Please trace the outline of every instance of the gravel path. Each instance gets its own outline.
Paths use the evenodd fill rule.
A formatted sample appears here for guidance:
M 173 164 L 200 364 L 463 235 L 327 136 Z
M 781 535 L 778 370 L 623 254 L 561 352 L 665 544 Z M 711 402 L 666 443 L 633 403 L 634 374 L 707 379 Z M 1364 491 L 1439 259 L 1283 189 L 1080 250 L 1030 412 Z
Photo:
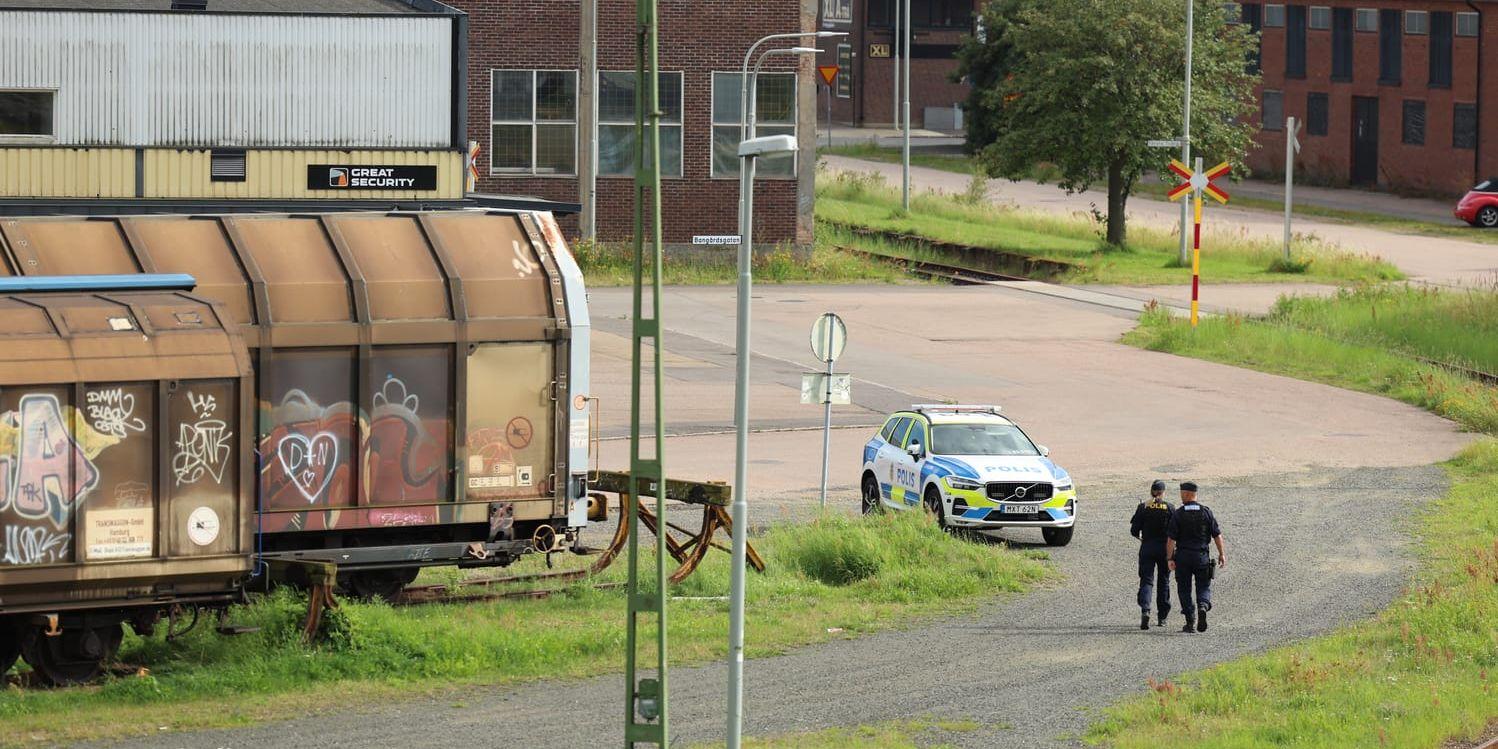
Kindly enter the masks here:
M 1218 577 L 1212 630 L 1205 634 L 1182 635 L 1177 614 L 1163 630 L 1137 631 L 1134 547 L 1125 526 L 1138 496 L 1134 487 L 1083 487 L 1083 518 L 1074 544 L 1052 554 L 1065 580 L 1036 592 L 988 604 L 977 614 L 751 661 L 747 669 L 746 731 L 763 735 L 924 716 L 972 719 L 981 728 L 946 737 L 960 746 L 1071 747 L 1099 708 L 1144 688 L 1146 678 L 1165 678 L 1365 617 L 1391 602 L 1409 576 L 1409 522 L 1414 511 L 1444 490 L 1444 475 L 1437 467 L 1386 469 L 1326 469 L 1206 483 L 1202 499 L 1217 512 L 1228 544 L 1230 567 Z M 469 692 L 237 730 L 153 737 L 123 746 L 242 747 L 318 746 L 563 747 L 620 745 L 624 684 L 617 673 L 588 680 Z M 672 670 L 673 744 L 721 740 L 725 668 L 714 665 Z M 1029 533 L 1013 533 L 1013 541 L 1035 544 Z

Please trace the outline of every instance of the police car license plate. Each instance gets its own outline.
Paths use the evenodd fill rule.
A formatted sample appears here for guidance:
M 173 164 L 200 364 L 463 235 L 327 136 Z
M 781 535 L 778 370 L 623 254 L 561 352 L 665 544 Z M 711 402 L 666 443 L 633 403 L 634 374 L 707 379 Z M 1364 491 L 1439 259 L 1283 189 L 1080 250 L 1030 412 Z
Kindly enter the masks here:
M 1002 508 L 1002 514 L 1019 514 L 1032 515 L 1036 513 L 1036 508 L 1028 506 L 1012 505 L 1007 505 Z

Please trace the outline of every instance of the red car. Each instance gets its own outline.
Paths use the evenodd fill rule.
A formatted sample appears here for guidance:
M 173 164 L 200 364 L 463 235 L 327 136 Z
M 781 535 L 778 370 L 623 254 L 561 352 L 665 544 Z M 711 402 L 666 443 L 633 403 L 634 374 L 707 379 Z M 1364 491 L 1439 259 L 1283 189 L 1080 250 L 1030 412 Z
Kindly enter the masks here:
M 1486 228 L 1498 228 L 1498 177 L 1491 177 L 1470 190 L 1459 202 L 1455 210 L 1456 217 L 1474 226 Z

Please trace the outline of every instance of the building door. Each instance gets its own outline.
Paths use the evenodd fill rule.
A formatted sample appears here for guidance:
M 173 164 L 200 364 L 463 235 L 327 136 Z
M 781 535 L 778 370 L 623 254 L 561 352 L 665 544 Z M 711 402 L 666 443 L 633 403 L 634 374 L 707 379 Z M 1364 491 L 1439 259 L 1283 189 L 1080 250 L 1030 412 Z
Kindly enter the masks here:
M 1370 97 L 1354 97 L 1353 102 L 1352 145 L 1353 155 L 1351 181 L 1356 184 L 1376 184 L 1378 165 L 1378 99 Z

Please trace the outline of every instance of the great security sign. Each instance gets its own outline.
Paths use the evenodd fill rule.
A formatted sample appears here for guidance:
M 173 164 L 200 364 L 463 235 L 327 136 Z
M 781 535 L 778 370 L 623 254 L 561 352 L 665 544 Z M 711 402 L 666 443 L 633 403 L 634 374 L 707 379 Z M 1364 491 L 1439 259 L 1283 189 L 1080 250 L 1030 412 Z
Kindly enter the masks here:
M 314 164 L 307 167 L 307 188 L 313 190 L 435 190 L 437 186 L 437 166 L 346 165 Z

